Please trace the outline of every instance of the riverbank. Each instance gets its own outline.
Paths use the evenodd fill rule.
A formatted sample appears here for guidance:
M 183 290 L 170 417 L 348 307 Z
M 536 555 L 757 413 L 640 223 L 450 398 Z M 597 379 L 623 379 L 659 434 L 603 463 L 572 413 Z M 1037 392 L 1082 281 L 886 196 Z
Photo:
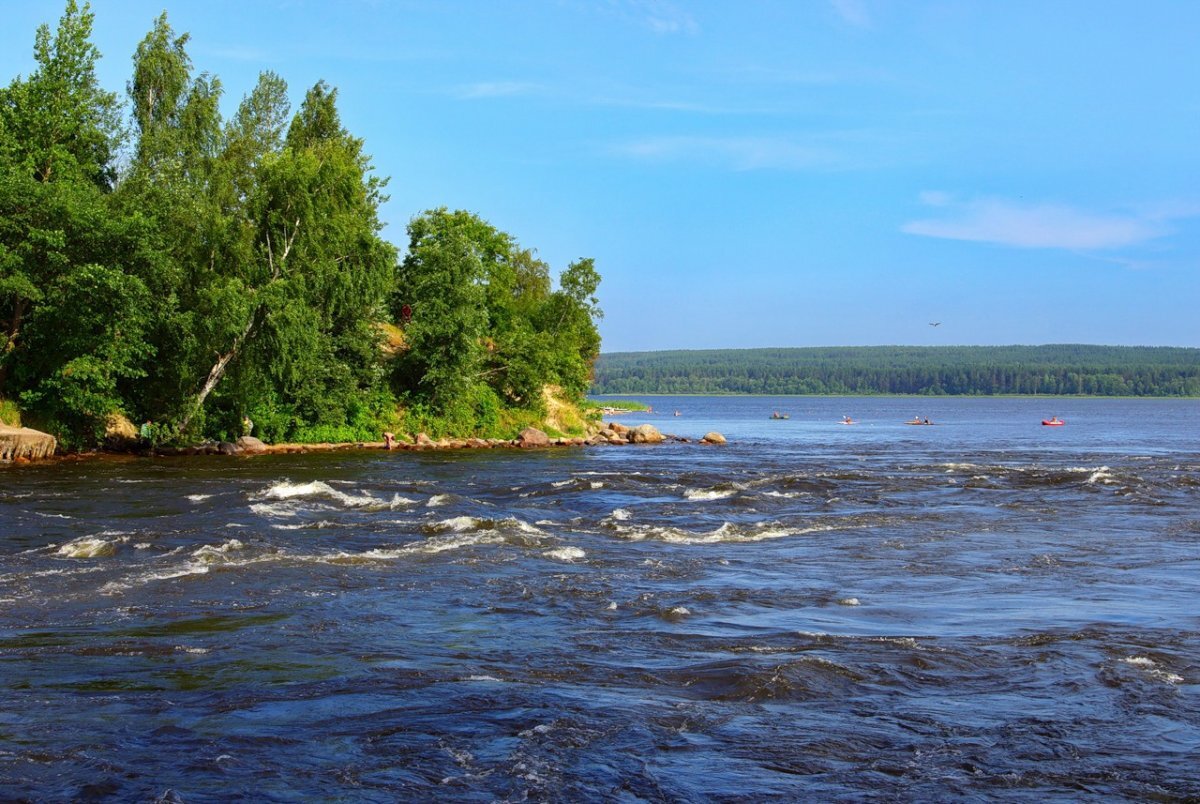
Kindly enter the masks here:
M 253 437 L 243 437 L 234 442 L 209 442 L 187 446 L 152 447 L 130 442 L 125 448 L 79 453 L 47 454 L 37 458 L 37 462 L 68 461 L 120 457 L 139 458 L 197 456 L 249 457 L 278 454 L 300 454 L 351 450 L 372 451 L 441 451 L 499 449 L 538 449 L 572 447 L 619 446 L 670 443 L 724 444 L 727 440 L 718 432 L 709 432 L 698 438 L 663 433 L 652 425 L 646 424 L 631 427 L 614 422 L 601 424 L 598 430 L 586 437 L 552 437 L 537 428 L 525 428 L 515 439 L 451 438 L 434 439 L 423 433 L 396 436 L 387 432 L 383 441 L 371 441 L 267 444 Z M 35 459 L 23 459 L 6 463 L 0 461 L 0 466 L 29 464 Z

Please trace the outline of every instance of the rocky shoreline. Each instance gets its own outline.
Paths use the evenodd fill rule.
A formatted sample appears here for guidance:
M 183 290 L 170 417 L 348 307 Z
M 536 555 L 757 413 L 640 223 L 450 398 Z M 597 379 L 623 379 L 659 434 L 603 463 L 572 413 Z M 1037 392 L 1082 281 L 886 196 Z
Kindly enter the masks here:
M 456 450 L 471 449 L 527 449 L 561 447 L 620 446 L 641 444 L 678 443 L 723 444 L 727 442 L 720 433 L 711 432 L 698 439 L 662 433 L 652 425 L 646 424 L 631 427 L 614 422 L 604 424 L 597 432 L 587 437 L 551 437 L 539 429 L 530 427 L 521 431 L 515 439 L 450 438 L 434 439 L 424 433 L 397 436 L 384 432 L 385 440 L 376 442 L 315 443 L 296 444 L 292 443 L 268 444 L 247 435 L 234 442 L 210 442 L 196 446 L 153 449 L 153 454 L 163 456 L 186 455 L 232 455 L 287 454 L 356 449 L 376 449 L 396 451 Z
M 0 462 L 28 463 L 32 460 L 73 459 L 90 456 L 122 454 L 152 457 L 192 456 L 203 455 L 250 456 L 273 454 L 297 454 L 345 450 L 422 451 L 477 449 L 537 449 L 559 447 L 620 446 L 669 443 L 694 443 L 706 445 L 726 444 L 726 440 L 720 433 L 710 432 L 698 439 L 663 433 L 651 424 L 631 426 L 609 421 L 588 437 L 551 437 L 537 428 L 526 428 L 514 439 L 450 438 L 434 439 L 423 433 L 398 436 L 384 432 L 385 440 L 376 442 L 300 443 L 267 444 L 254 437 L 244 436 L 233 442 L 208 442 L 192 446 L 147 448 L 130 440 L 126 446 L 99 453 L 55 456 L 52 448 L 33 457 L 24 456 Z M 52 441 L 52 437 L 35 431 L 28 431 Z

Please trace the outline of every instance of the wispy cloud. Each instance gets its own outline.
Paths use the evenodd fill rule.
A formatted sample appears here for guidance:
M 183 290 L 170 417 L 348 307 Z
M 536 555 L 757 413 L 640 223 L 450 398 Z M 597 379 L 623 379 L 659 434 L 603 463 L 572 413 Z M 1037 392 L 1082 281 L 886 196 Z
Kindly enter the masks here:
M 923 203 L 941 211 L 938 216 L 908 222 L 900 228 L 910 234 L 939 238 L 990 243 L 1021 248 L 1058 249 L 1088 251 L 1117 249 L 1149 241 L 1169 233 L 1168 222 L 1172 219 L 1195 216 L 1195 211 L 1188 207 L 1154 210 L 1141 213 L 1092 212 L 1061 204 L 1043 203 L 1027 203 L 997 198 L 984 198 L 961 201 L 941 191 L 927 191 L 920 196 Z
M 823 146 L 815 146 L 784 139 L 752 137 L 690 137 L 683 136 L 649 138 L 621 144 L 613 148 L 613 152 L 622 156 L 653 162 L 691 162 L 740 171 L 769 169 L 800 170 L 837 167 L 842 160 L 838 152 Z
M 831 4 L 836 12 L 845 22 L 856 27 L 868 27 L 871 23 L 871 18 L 862 0 L 831 0 Z
M 662 35 L 685 34 L 695 34 L 699 32 L 700 26 L 691 14 L 670 0 L 603 0 L 596 7 L 604 12 Z
M 536 83 L 512 81 L 492 81 L 488 82 L 479 82 L 458 87 L 455 93 L 458 98 L 467 100 L 517 96 L 535 94 L 542 91 L 542 87 Z

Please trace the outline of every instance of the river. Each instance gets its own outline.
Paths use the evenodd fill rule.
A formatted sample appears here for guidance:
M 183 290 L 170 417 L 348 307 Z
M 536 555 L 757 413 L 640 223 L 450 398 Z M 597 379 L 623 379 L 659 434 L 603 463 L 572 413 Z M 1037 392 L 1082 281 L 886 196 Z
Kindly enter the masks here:
M 344 452 L 235 458 L 110 459 L 0 469 L 0 798 L 39 800 L 281 801 L 312 800 L 621 801 L 1075 799 L 1197 800 L 1200 787 L 1200 400 L 650 397 L 654 412 L 620 417 L 694 439 L 718 429 L 730 444 L 439 452 Z M 930 417 L 933 427 L 903 425 L 913 416 Z M 1068 422 L 1054 429 L 1039 423 L 1053 414 Z

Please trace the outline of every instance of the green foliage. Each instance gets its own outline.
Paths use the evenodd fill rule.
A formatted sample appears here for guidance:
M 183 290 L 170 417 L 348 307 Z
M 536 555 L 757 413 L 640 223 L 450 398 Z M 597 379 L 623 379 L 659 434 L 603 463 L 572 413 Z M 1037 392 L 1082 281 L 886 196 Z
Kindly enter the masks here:
M 0 422 L 9 426 L 18 427 L 22 426 L 21 421 L 21 411 L 18 405 L 12 400 L 0 399 Z
M 398 388 L 445 418 L 481 385 L 488 387 L 506 407 L 540 411 L 542 387 L 551 384 L 561 386 L 577 400 L 585 393 L 600 340 L 593 320 L 600 315 L 595 294 L 600 279 L 590 259 L 574 263 L 561 275 L 561 291 L 551 292 L 548 266 L 505 234 L 471 213 L 436 209 L 414 219 L 409 225 L 410 247 L 399 271 L 392 299 L 392 315 L 403 322 L 404 310 L 412 314 L 404 332 L 411 349 L 397 361 L 394 380 Z
M 586 409 L 593 409 L 598 410 L 604 408 L 633 411 L 648 411 L 651 407 L 645 403 L 633 400 L 586 400 L 583 405 Z
M 602 394 L 651 393 L 684 394 L 897 394 L 962 395 L 1023 394 L 1121 396 L 1200 396 L 1200 349 L 1161 347 L 1120 347 L 1069 345 L 993 347 L 847 347 L 833 348 L 679 351 L 605 354 L 598 360 L 593 391 Z
M 221 81 L 193 70 L 186 33 L 175 34 L 164 12 L 137 47 L 127 88 L 131 126 L 122 127 L 117 96 L 98 87 L 91 10 L 70 0 L 55 32 L 42 25 L 35 38 L 36 71 L 0 90 L 0 395 L 17 400 L 72 448 L 98 444 L 106 417 L 117 412 L 152 424 L 156 441 L 238 437 L 249 415 L 264 441 L 373 439 L 400 423 L 395 400 L 403 399 L 406 419 L 432 432 L 496 435 L 542 414 L 542 387 L 553 383 L 582 396 L 600 343 L 595 327 L 597 274 L 588 259 L 569 266 L 553 291 L 548 265 L 473 213 L 434 210 L 412 220 L 405 262 L 381 235 L 385 180 L 375 175 L 362 141 L 342 127 L 335 89 L 318 81 L 293 114 L 283 78 L 266 71 L 229 120 L 221 118 Z M 380 324 L 413 310 L 403 329 L 404 349 L 384 351 Z

